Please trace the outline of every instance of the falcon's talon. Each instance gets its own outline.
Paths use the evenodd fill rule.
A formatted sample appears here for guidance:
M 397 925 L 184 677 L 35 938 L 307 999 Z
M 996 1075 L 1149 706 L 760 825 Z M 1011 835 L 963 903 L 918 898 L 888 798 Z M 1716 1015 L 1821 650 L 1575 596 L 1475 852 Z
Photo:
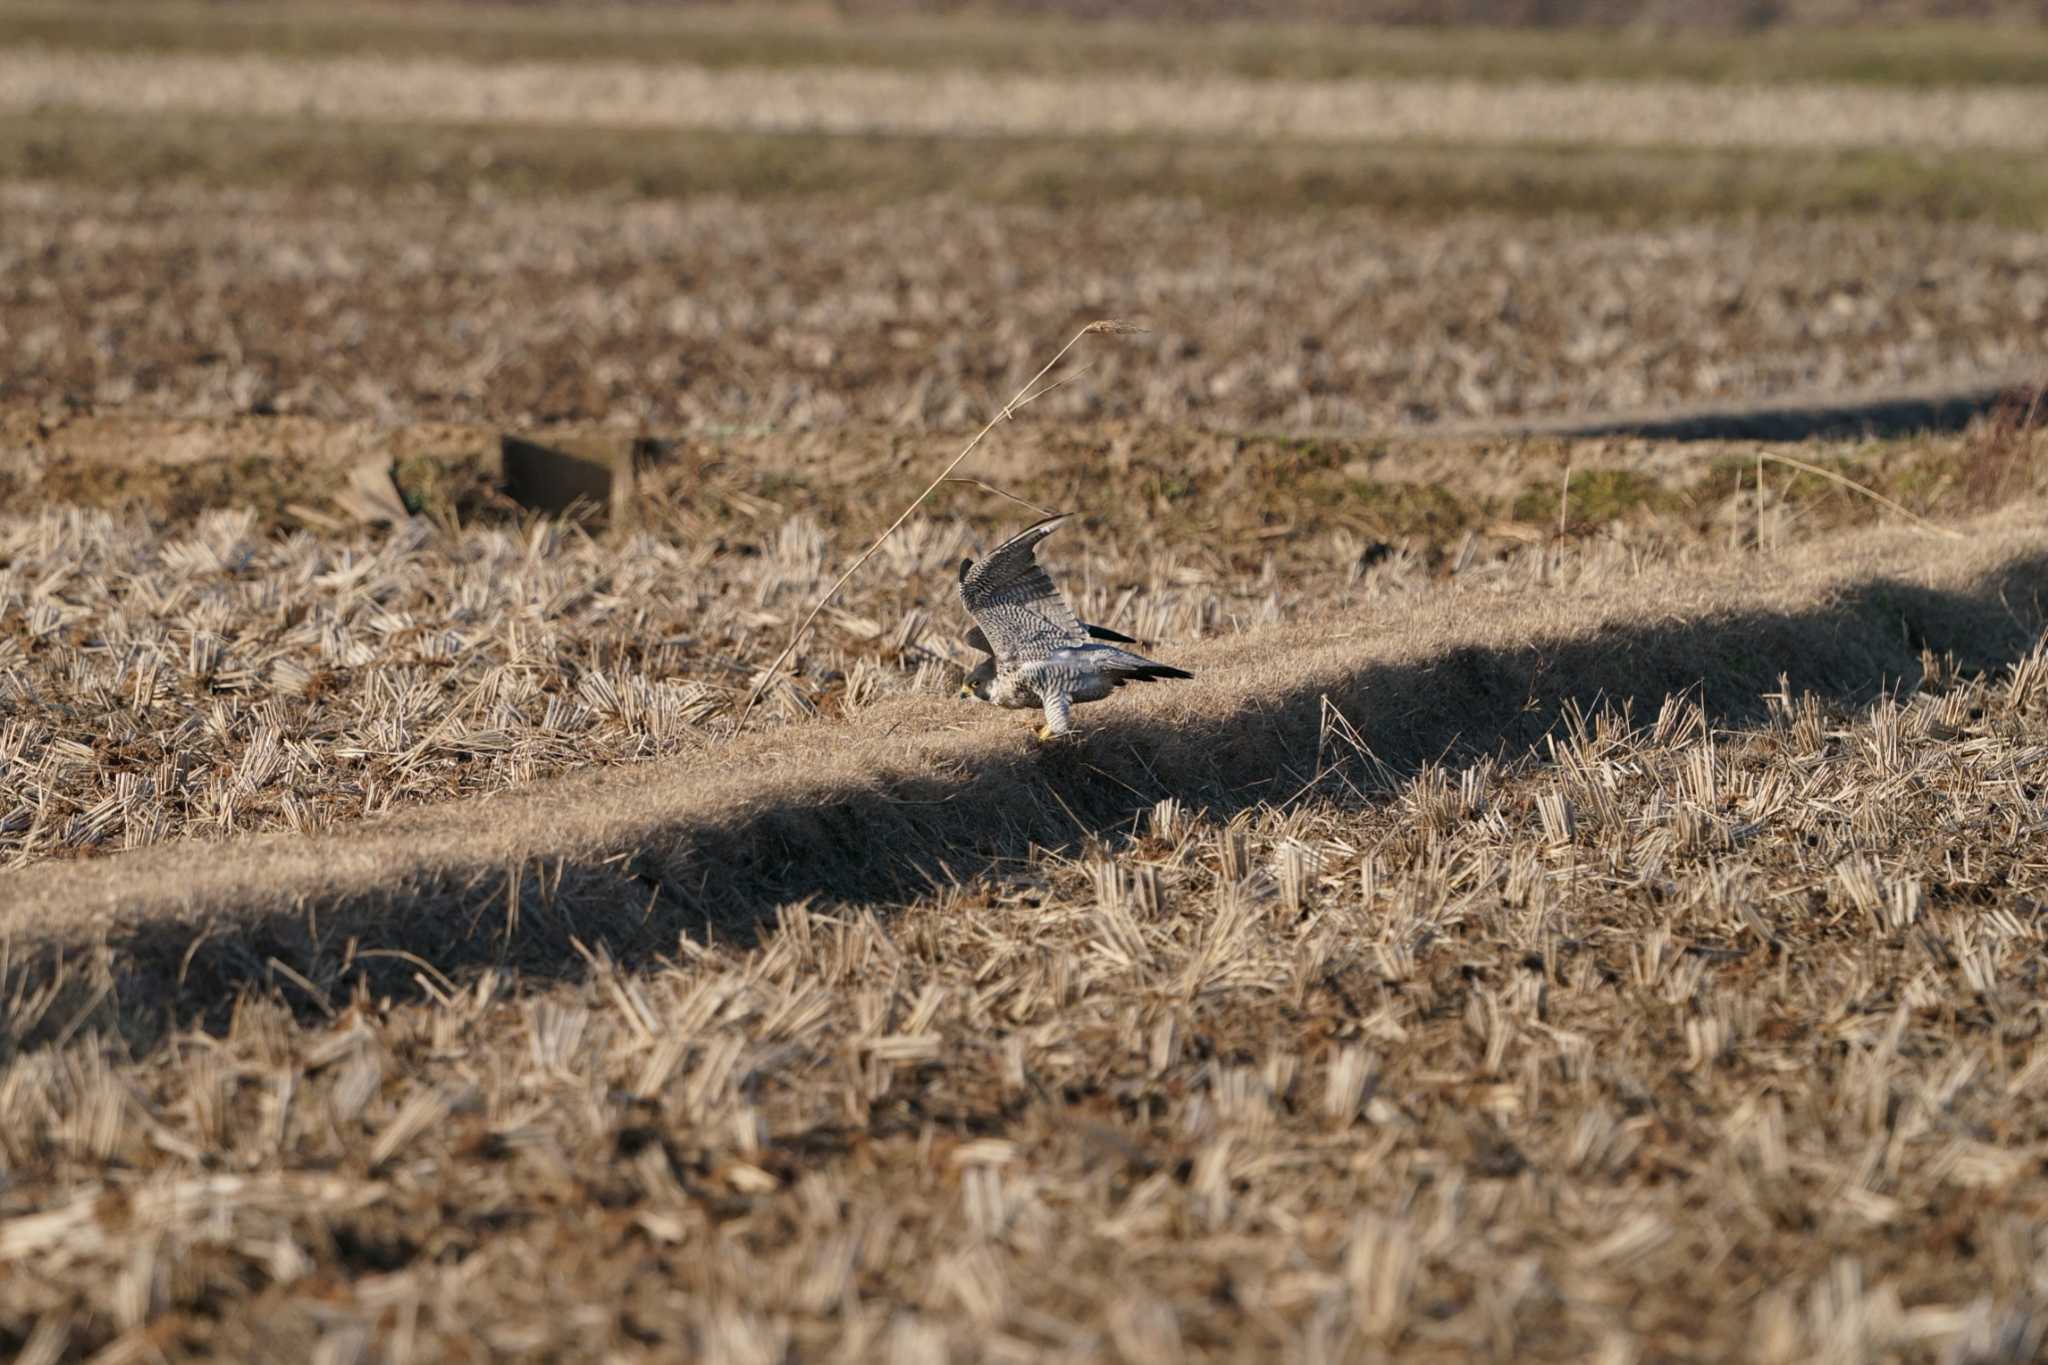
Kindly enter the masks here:
M 1192 677 L 1192 673 L 1157 662 L 1108 642 L 1136 643 L 1108 628 L 1082 623 L 1035 558 L 1035 546 L 1070 516 L 1063 513 L 1038 522 L 999 545 L 979 562 L 963 559 L 959 572 L 959 592 L 974 622 L 965 643 L 989 655 L 966 676 L 961 694 L 1012 709 L 1043 707 L 1046 720 L 1036 733 L 1041 742 L 1073 735 L 1068 716 L 1073 705 L 1102 699 L 1127 682 Z

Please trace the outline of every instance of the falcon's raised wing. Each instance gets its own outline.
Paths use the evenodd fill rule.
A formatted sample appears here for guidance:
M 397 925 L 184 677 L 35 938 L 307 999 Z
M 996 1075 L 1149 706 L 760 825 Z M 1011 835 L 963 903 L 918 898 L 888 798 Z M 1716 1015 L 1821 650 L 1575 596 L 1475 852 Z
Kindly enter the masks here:
M 1035 559 L 1035 546 L 1072 515 L 1063 514 L 1045 519 L 1012 537 L 978 561 L 962 560 L 958 586 L 963 602 L 982 634 L 982 641 L 1000 664 L 1010 666 L 1045 658 L 1057 649 L 1085 644 L 1090 637 L 1071 607 Z
M 1093 623 L 1082 622 L 1082 627 L 1093 640 L 1122 644 L 1137 644 L 1137 639 L 1110 628 Z M 978 626 L 971 626 L 962 638 L 969 647 L 985 654 L 994 654 L 982 629 Z

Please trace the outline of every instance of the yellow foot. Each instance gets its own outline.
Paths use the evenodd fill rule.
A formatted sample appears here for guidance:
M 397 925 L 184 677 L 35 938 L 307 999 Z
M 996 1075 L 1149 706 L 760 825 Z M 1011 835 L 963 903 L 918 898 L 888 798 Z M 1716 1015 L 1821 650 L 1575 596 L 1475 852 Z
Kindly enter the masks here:
M 1053 731 L 1048 725 L 1043 724 L 1036 730 L 1036 738 L 1042 742 L 1051 742 L 1072 737 L 1075 732 L 1071 730 L 1060 732 Z

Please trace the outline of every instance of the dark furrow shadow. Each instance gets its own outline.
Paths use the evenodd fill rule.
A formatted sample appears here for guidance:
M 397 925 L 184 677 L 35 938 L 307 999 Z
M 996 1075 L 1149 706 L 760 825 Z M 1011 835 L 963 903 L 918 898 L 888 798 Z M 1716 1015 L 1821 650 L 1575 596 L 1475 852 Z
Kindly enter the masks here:
M 1883 438 L 1962 430 L 1973 420 L 2011 404 L 2024 408 L 2044 380 L 2010 379 L 1957 388 L 1899 395 L 1834 397 L 1801 396 L 1742 404 L 1702 406 L 1659 412 L 1450 424 L 1436 434 L 1483 431 L 1495 435 L 1531 435 L 1573 439 L 1616 436 L 1677 442 L 1743 440 L 1786 442 L 1820 439 Z
M 1881 577 L 1856 583 L 1808 610 L 1737 610 L 1679 622 L 1622 624 L 1510 646 L 1457 648 L 1416 662 L 1373 663 L 1288 685 L 1232 714 L 1177 719 L 1095 712 L 1095 729 L 1070 746 L 1029 747 L 995 750 L 976 768 L 939 773 L 881 767 L 855 788 L 792 783 L 772 800 L 680 823 L 655 813 L 606 851 L 528 867 L 514 887 L 503 863 L 474 865 L 366 893 L 333 894 L 211 918 L 155 919 L 122 930 L 97 958 L 116 1024 L 143 1047 L 165 1026 L 219 1025 L 240 989 L 266 980 L 307 1009 L 338 1008 L 363 976 L 376 994 L 415 995 L 417 966 L 396 951 L 450 973 L 496 964 L 544 981 L 585 971 L 575 940 L 633 969 L 674 953 L 679 935 L 750 942 L 787 902 L 810 899 L 822 906 L 902 899 L 939 880 L 974 877 L 1028 856 L 1032 849 L 1118 835 L 1163 797 L 1221 815 L 1294 794 L 1318 772 L 1330 706 L 1370 745 L 1383 783 L 1434 761 L 1529 755 L 1569 708 L 1629 707 L 1644 721 L 1673 693 L 1689 693 L 1720 728 L 1756 724 L 1782 675 L 1791 689 L 1855 706 L 1919 679 L 1922 649 L 1953 655 L 1965 669 L 1992 670 L 2024 658 L 2041 628 L 2048 554 L 2015 559 L 1966 590 L 1943 590 Z M 53 948 L 25 964 L 18 944 L 8 988 L 53 980 L 63 958 L 83 982 L 94 950 Z M 36 1032 L 58 1030 L 67 1011 L 49 1010 Z M 0 1056 L 10 1042 L 0 1014 Z

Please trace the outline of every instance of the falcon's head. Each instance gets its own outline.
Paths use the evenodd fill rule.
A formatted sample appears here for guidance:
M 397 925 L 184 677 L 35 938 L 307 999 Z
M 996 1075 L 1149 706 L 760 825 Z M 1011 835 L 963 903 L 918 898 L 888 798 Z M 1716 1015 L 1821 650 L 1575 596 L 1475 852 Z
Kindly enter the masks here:
M 984 659 L 964 677 L 957 694 L 960 698 L 988 702 L 988 688 L 994 677 L 995 667 L 993 659 Z

